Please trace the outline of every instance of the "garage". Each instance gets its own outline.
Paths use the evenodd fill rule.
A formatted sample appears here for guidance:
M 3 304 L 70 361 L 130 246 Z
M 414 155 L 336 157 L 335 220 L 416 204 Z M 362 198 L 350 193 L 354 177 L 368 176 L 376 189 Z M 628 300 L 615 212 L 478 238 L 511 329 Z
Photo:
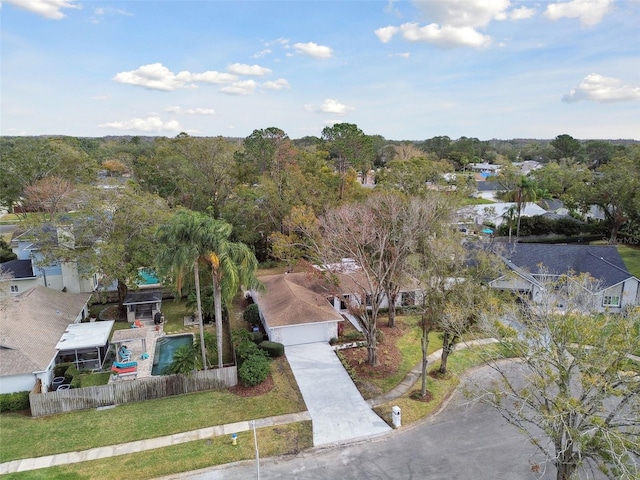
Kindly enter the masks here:
M 337 337 L 337 322 L 327 322 L 325 323 L 316 323 L 301 325 L 292 325 L 284 327 L 271 328 L 269 338 L 274 341 L 284 344 L 286 346 L 322 342 L 329 342 L 330 338 Z
M 281 343 L 286 346 L 322 342 L 327 342 L 332 338 L 337 337 L 338 323 L 344 319 L 329 300 L 334 298 L 328 295 L 325 290 L 319 287 L 318 282 L 304 273 L 292 273 L 259 277 L 266 289 L 262 292 L 252 292 L 251 296 L 258 305 L 263 326 L 270 340 Z

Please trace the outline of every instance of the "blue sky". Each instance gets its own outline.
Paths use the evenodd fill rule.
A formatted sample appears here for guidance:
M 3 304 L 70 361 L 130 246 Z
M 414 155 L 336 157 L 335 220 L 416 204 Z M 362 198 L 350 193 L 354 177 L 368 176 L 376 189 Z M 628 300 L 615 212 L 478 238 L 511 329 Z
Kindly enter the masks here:
M 368 1 L 199 1 L 1 0 L 1 30 L 0 131 L 2 135 L 63 134 L 77 136 L 133 135 L 174 136 L 183 131 L 198 136 L 248 136 L 255 129 L 279 127 L 292 138 L 321 134 L 323 128 L 338 122 L 356 123 L 365 133 L 395 140 L 422 140 L 440 135 L 476 137 L 480 139 L 552 138 L 565 133 L 581 139 L 640 139 L 640 0 L 567 0 L 545 1 L 494 0 Z

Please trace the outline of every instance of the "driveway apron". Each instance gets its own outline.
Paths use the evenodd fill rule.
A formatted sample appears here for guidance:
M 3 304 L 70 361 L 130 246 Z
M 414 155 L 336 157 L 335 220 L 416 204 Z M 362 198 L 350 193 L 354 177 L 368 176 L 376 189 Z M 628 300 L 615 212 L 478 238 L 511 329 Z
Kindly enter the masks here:
M 381 434 L 391 430 L 389 426 L 372 410 L 362 397 L 329 344 L 323 343 L 286 346 L 286 355 L 313 422 L 313 438 L 314 446 L 331 444 Z

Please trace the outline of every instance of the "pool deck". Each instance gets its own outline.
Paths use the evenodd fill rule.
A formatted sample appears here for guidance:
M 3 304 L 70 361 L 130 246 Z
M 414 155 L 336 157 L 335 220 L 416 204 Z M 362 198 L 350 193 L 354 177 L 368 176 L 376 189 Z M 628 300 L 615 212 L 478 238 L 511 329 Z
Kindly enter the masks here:
M 152 320 L 141 320 L 143 327 L 135 328 L 138 339 L 133 339 L 126 343 L 127 347 L 131 352 L 131 361 L 138 362 L 136 375 L 126 376 L 122 376 L 112 375 L 108 383 L 126 381 L 138 378 L 152 377 L 151 373 L 153 365 L 153 358 L 157 339 L 166 335 L 163 330 L 164 324 L 160 324 L 158 331 Z M 143 351 L 143 343 L 140 338 L 144 338 L 146 342 L 146 351 Z M 142 353 L 148 353 L 148 358 L 142 359 Z

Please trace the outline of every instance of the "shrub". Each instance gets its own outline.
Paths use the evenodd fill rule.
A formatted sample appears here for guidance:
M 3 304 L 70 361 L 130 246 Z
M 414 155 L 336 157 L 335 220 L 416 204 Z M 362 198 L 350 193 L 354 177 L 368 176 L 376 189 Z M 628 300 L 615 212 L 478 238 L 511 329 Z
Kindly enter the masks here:
M 79 372 L 75 364 L 71 364 L 66 370 L 64 375 L 65 379 L 65 383 L 70 384 L 74 383 L 73 382 L 74 378 L 79 376 Z
M 270 362 L 268 358 L 263 355 L 257 354 L 248 357 L 242 364 L 238 371 L 239 380 L 246 386 L 254 386 L 263 382 L 268 376 L 270 369 Z
M 231 336 L 233 346 L 236 348 L 244 342 L 248 342 L 252 341 L 251 333 L 244 329 L 237 329 L 232 331 Z
M 343 340 L 348 342 L 351 341 L 357 341 L 362 340 L 364 339 L 364 335 L 360 332 L 356 331 L 353 331 L 346 334 L 342 337 Z
M 267 341 L 263 341 L 257 346 L 262 350 L 266 352 L 270 357 L 275 358 L 279 357 L 284 355 L 284 345 L 280 343 L 276 342 Z
M 267 358 L 267 353 L 264 351 L 259 349 L 258 345 L 257 345 L 251 341 L 242 342 L 242 343 L 236 347 L 236 354 L 237 360 L 239 365 L 241 365 L 247 360 L 251 357 L 256 355 L 261 356 Z
M 53 373 L 54 377 L 60 377 L 65 376 L 66 372 L 69 367 L 73 365 L 73 363 L 69 362 L 65 363 L 62 363 L 55 365 L 53 369 Z
M 29 397 L 29 391 L 20 392 L 4 394 L 0 394 L 0 412 L 5 413 L 5 412 L 20 411 L 30 408 Z
M 246 309 L 243 314 L 243 319 L 252 325 L 256 326 L 260 326 L 260 316 L 259 309 L 258 305 L 254 303 L 249 305 Z
M 258 331 L 256 332 L 251 332 L 251 339 L 254 343 L 259 344 L 264 341 L 264 335 L 262 332 Z
M 72 378 L 72 379 L 70 383 L 70 388 L 80 388 L 81 386 L 81 375 L 77 374 Z

